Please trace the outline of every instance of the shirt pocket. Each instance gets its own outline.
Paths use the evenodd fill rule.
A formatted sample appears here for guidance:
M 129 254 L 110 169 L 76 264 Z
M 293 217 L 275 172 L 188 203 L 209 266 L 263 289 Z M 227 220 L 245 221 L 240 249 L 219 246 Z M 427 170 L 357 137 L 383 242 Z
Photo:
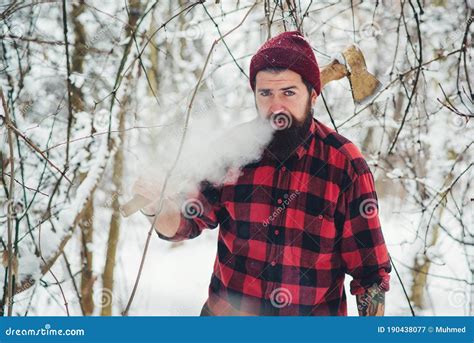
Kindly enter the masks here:
M 326 213 L 324 212 L 316 216 L 307 215 L 305 223 L 303 243 L 303 247 L 307 247 L 311 248 L 311 251 L 323 254 L 328 254 L 334 252 L 336 244 L 336 231 L 334 218 Z

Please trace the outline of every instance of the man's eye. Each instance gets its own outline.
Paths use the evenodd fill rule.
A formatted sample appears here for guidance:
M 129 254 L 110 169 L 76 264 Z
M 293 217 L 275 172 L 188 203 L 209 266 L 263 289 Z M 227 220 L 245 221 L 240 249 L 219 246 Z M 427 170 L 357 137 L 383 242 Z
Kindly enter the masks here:
M 271 93 L 267 91 L 263 91 L 259 93 L 261 94 L 259 95 L 266 97 L 264 96 L 269 96 L 270 94 Z
M 291 96 L 295 94 L 295 92 L 291 91 L 287 90 L 289 91 L 286 91 L 284 92 L 285 96 Z

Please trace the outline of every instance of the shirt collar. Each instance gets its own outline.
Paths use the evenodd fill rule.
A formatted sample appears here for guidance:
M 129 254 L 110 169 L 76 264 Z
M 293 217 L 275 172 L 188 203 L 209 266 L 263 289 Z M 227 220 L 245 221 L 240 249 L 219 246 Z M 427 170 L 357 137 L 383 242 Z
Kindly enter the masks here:
M 302 143 L 303 144 L 300 144 L 296 150 L 296 154 L 299 160 L 300 159 L 307 153 L 311 144 L 312 139 L 315 135 L 316 129 L 316 120 L 312 119 L 310 128 L 306 137 Z

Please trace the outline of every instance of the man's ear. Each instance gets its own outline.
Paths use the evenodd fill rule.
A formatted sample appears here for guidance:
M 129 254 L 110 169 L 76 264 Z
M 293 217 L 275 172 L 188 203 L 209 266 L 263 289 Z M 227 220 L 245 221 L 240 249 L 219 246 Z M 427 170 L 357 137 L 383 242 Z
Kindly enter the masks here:
M 311 93 L 311 101 L 312 107 L 315 105 L 317 97 L 317 94 L 315 90 L 313 89 Z

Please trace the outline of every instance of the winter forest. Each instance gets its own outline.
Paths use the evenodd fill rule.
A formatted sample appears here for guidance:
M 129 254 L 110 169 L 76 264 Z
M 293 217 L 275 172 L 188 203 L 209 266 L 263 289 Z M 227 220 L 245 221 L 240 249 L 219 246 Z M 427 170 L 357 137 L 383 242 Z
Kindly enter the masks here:
M 257 155 L 266 135 L 257 129 L 236 133 L 231 129 L 258 116 L 248 75 L 250 59 L 265 41 L 284 31 L 300 30 L 309 41 L 321 67 L 328 64 L 353 43 L 362 51 L 368 70 L 382 85 L 368 101 L 356 102 L 347 77 L 328 84 L 317 99 L 313 117 L 353 141 L 364 155 L 375 178 L 382 228 L 392 263 L 390 291 L 386 295 L 386 315 L 409 316 L 474 316 L 474 90 L 472 0 L 340 0 L 159 1 L 155 0 L 34 0 L 18 1 L 0 0 L 0 139 L 1 143 L 0 232 L 2 263 L 0 270 L 1 311 L 4 316 L 56 315 L 61 316 L 197 316 L 206 299 L 217 246 L 218 229 L 205 231 L 197 238 L 174 244 L 158 238 L 148 219 L 140 211 L 125 217 L 122 207 L 133 197 L 132 186 L 138 177 L 169 179 L 168 188 L 188 191 L 205 178 L 220 179 L 227 165 L 237 169 Z M 348 294 L 348 315 L 358 315 L 354 297 Z M 193 203 L 189 211 L 199 211 Z

